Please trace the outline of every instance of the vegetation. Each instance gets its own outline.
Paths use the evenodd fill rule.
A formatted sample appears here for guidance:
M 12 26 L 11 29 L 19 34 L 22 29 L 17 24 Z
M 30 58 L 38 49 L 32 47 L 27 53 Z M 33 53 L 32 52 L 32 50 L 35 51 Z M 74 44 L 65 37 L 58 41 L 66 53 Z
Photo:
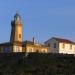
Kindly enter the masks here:
M 0 56 L 0 75 L 75 75 L 75 59 L 74 55 L 70 55 L 64 54 L 66 55 L 61 54 L 57 54 L 45 53 L 46 54 L 42 53 L 28 53 L 30 54 L 22 53 L 1 53 Z

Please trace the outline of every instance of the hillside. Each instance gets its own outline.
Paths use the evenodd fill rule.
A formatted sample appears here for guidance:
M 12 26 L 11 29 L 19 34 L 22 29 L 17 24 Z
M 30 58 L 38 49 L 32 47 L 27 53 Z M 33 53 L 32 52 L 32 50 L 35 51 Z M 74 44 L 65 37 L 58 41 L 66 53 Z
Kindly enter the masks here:
M 0 75 L 75 75 L 75 59 L 74 55 L 70 55 L 64 54 L 66 55 L 61 54 L 57 54 L 45 53 L 47 54 L 39 53 L 32 53 L 28 54 L 24 53 L 0 53 Z

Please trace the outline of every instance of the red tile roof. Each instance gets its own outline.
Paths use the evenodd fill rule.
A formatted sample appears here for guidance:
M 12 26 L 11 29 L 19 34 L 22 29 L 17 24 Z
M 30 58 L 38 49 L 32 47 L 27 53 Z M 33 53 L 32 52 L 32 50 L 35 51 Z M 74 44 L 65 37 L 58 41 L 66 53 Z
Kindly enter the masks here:
M 57 40 L 59 42 L 68 43 L 75 44 L 75 43 L 67 39 L 65 39 L 53 37 L 53 39 Z

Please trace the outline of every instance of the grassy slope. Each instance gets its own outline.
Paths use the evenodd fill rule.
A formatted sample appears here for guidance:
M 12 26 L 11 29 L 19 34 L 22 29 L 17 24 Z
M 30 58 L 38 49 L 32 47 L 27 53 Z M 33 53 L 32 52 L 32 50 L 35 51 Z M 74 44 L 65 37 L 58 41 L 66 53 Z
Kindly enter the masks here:
M 0 57 L 0 75 L 73 75 L 71 74 L 75 75 L 75 59 L 74 55 L 69 55 L 65 54 L 67 55 L 59 54 L 54 54 L 46 53 L 48 54 L 36 53 L 31 53 L 27 55 L 28 54 L 22 53 L 4 53 L 2 54 L 1 52 Z

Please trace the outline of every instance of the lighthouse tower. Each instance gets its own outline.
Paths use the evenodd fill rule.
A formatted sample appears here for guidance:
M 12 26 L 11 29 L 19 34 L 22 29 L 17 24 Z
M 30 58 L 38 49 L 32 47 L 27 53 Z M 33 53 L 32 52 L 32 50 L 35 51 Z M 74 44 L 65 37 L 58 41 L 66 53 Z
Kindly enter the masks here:
M 12 27 L 11 32 L 10 42 L 12 45 L 12 52 L 22 52 L 22 37 L 23 39 L 22 34 L 22 23 L 20 15 L 17 13 L 16 13 L 14 17 L 14 19 L 11 23 L 11 29 Z

